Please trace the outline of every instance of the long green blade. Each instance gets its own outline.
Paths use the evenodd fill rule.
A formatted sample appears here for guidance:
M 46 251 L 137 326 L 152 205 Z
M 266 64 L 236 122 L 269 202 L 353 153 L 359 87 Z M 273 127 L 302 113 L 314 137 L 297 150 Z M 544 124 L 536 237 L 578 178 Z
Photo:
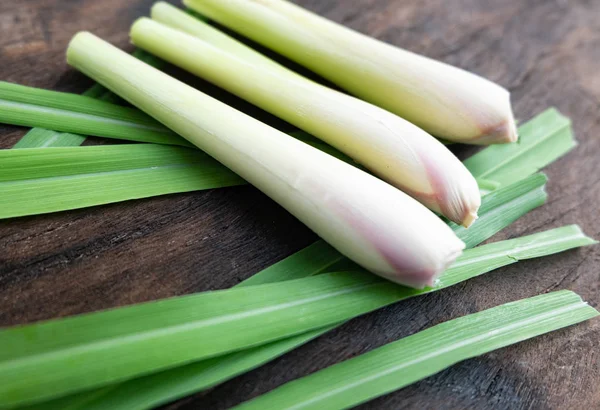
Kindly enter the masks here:
M 346 272 L 325 274 L 290 281 L 196 294 L 9 329 L 0 332 L 0 404 L 5 406 L 29 403 L 137 376 L 154 371 L 255 346 L 341 322 L 406 298 L 439 290 L 516 261 L 595 243 L 576 226 L 569 226 L 522 238 L 492 244 L 466 251 L 440 279 L 436 287 L 420 290 L 397 286 L 365 272 Z
M 13 148 L 18 149 L 23 148 L 80 146 L 85 140 L 86 136 L 69 133 L 64 133 L 41 128 L 33 128 L 21 138 Z M 122 103 L 121 98 L 114 94 L 100 84 L 96 84 L 82 94 L 85 96 L 113 103 Z M 156 57 L 140 49 L 136 49 L 132 55 L 144 62 L 158 68 L 162 66 L 164 62 Z
M 124 383 L 74 395 L 44 403 L 41 408 L 45 410 L 58 409 L 124 409 L 141 410 L 151 408 L 209 388 L 253 369 L 302 345 L 340 325 L 331 326 L 238 352 L 160 372 L 128 381 Z M 555 232 L 551 231 L 531 237 L 526 237 L 483 246 L 469 251 L 468 259 L 456 264 L 446 275 L 452 275 L 454 271 L 460 274 L 476 275 L 484 269 L 486 263 L 495 268 L 521 260 L 547 255 L 564 250 L 564 242 L 574 240 L 573 246 L 577 246 L 579 232 L 576 227 L 566 227 Z M 515 250 L 522 245 L 521 253 L 511 253 L 510 249 Z M 481 265 L 476 266 L 479 257 Z
M 197 150 L 148 144 L 39 149 L 0 150 L 0 218 L 46 213 L 167 194 L 243 184 L 245 181 L 210 157 Z
M 126 382 L 122 387 L 112 386 L 59 399 L 45 404 L 47 409 L 84 408 L 93 404 L 100 409 L 108 399 L 112 408 L 121 400 L 128 407 L 132 405 L 126 397 L 134 391 L 138 408 L 145 408 L 145 403 L 157 405 L 222 382 L 261 365 L 297 347 L 330 330 L 326 329 L 313 331 L 264 346 L 178 368 L 146 377 Z M 450 225 L 458 236 L 470 247 L 477 245 L 511 223 L 519 216 L 544 203 L 546 196 L 544 189 L 545 177 L 539 173 L 509 187 L 505 188 L 483 198 L 480 217 L 470 229 L 466 230 L 455 224 Z M 324 272 L 357 269 L 355 265 L 325 242 L 321 240 L 252 276 L 237 286 L 248 286 L 302 278 Z M 119 398 L 115 403 L 113 397 Z
M 0 198 L 0 218 L 6 218 L 54 212 L 153 196 L 229 186 L 246 183 L 228 169 L 197 150 L 146 144 L 93 147 L 72 147 L 45 149 L 0 150 L 0 187 L 4 194 Z M 319 149 L 333 149 L 325 144 L 312 142 Z
M 0 122 L 16 125 L 39 127 L 64 132 L 122 139 L 143 142 L 191 146 L 188 142 L 139 110 L 109 103 L 85 96 L 40 89 L 0 81 Z
M 60 147 L 79 146 L 86 140 L 86 136 L 71 133 L 67 133 L 41 128 L 33 128 L 23 136 L 13 147 L 13 149 L 34 148 Z M 109 99 L 112 94 L 104 87 L 99 84 L 96 84 L 89 89 L 85 91 L 82 95 L 100 100 Z
M 86 139 L 86 137 L 82 135 L 70 133 L 66 133 L 39 128 L 32 128 L 29 132 L 22 137 L 13 147 L 13 149 L 36 148 L 59 147 L 80 146 Z
M 503 185 L 509 184 L 521 179 L 523 175 L 529 175 L 541 169 L 568 152 L 576 146 L 571 127 L 571 121 L 560 113 L 554 108 L 550 108 L 526 123 L 519 127 L 519 139 L 518 143 L 496 145 L 488 147 L 464 161 L 465 165 L 477 179 L 492 180 Z
M 506 304 L 480 312 L 448 321 L 310 375 L 286 384 L 264 395 L 234 408 L 241 410 L 327 409 L 331 410 L 346 409 L 419 381 L 457 363 L 530 338 L 582 322 L 600 315 L 598 311 L 581 300 L 578 295 L 570 291 L 559 291 Z
M 551 108 L 540 114 L 519 128 L 520 138 L 519 143 L 490 146 L 464 161 L 467 167 L 479 181 L 484 194 L 496 188 L 515 182 L 537 171 L 571 150 L 576 144 L 572 132 L 569 119 L 563 116 L 555 109 Z M 351 159 L 330 146 L 318 141 L 304 133 L 297 132 L 292 135 L 318 148 L 347 162 L 353 163 Z M 32 136 L 27 140 L 32 142 L 36 135 L 40 135 L 38 143 L 54 146 L 53 137 L 43 131 L 32 130 Z M 79 141 L 78 136 L 69 135 L 60 136 L 58 143 L 63 143 L 71 138 L 75 144 Z M 124 133 L 121 137 L 136 139 L 134 134 Z M 67 94 L 70 100 L 84 97 Z M 187 144 L 181 137 L 175 136 L 175 140 Z M 39 92 L 45 95 L 48 91 L 34 89 L 35 93 Z M 119 109 L 134 111 L 136 110 L 122 107 L 115 107 Z M 71 155 L 78 156 L 79 151 L 73 151 Z M 86 130 L 86 134 L 93 134 L 93 130 Z M 18 91 L 19 98 L 26 99 Z M 223 166 L 223 172 L 228 173 L 227 169 Z M 28 120 L 34 117 L 21 117 Z M 9 84 L 9 88 L 16 85 Z

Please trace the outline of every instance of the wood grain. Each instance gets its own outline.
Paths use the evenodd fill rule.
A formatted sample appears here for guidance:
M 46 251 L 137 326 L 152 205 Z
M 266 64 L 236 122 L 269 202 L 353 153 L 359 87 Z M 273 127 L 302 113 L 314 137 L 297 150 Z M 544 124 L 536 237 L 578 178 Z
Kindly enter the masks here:
M 199 291 L 228 287 L 314 241 L 314 235 L 278 206 L 250 186 L 155 198 L 37 217 L 0 221 L 0 325 L 8 326 Z M 600 217 L 597 204 L 600 197 L 600 69 L 600 2 L 593 0 L 455 0 L 305 0 L 296 2 L 337 21 L 391 43 L 463 67 L 498 82 L 512 91 L 515 114 L 523 121 L 551 105 L 572 117 L 580 146 L 548 169 L 550 203 L 518 221 L 493 239 L 505 239 L 571 223 L 579 223 L 588 234 L 600 239 Z M 517 299 L 559 289 L 573 289 L 597 308 L 600 304 L 600 247 L 592 247 L 508 267 L 436 294 L 401 303 L 360 318 L 263 367 L 211 390 L 167 406 L 184 409 L 223 409 L 260 394 L 283 383 L 443 321 Z M 600 320 L 596 320 L 462 363 L 412 386 L 361 406 L 365 409 L 490 409 L 600 409 Z M 147 14 L 152 0 L 22 0 L 0 2 L 0 80 L 78 93 L 90 86 L 92 81 L 65 66 L 64 51 L 73 33 L 86 29 L 129 51 L 128 27 L 136 17 Z M 254 108 L 174 69 L 170 72 L 276 126 L 286 126 Z M 25 131 L 16 127 L 0 126 L 0 148 L 10 148 Z

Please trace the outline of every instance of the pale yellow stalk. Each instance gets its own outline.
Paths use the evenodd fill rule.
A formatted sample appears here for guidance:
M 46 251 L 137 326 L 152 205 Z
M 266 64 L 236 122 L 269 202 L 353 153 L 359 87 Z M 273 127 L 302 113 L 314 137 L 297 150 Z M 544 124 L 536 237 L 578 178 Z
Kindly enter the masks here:
M 150 14 L 152 19 L 166 25 L 200 38 L 218 48 L 229 52 L 235 55 L 239 58 L 261 67 L 274 70 L 281 74 L 290 74 L 300 78 L 301 76 L 283 66 L 226 34 L 180 9 L 163 1 L 154 4 L 151 8 Z
M 393 281 L 417 287 L 431 285 L 437 276 L 461 253 L 464 245 L 446 224 L 415 200 L 383 181 L 264 124 L 167 75 L 88 33 L 79 33 L 72 39 L 67 52 L 67 62 L 175 131 L 244 178 L 284 207 L 342 253 L 367 269 Z
M 185 5 L 219 23 L 307 67 L 359 97 L 399 115 L 424 129 L 435 136 L 462 143 L 483 144 L 510 142 L 517 140 L 517 133 L 507 90 L 492 82 L 469 72 L 387 44 L 330 21 L 284 0 L 184 0 Z
M 131 29 L 131 40 L 139 47 L 206 79 L 299 127 L 342 151 L 383 179 L 406 192 L 433 210 L 466 227 L 475 219 L 480 202 L 480 196 L 476 181 L 460 161 L 442 144 L 424 131 L 399 117 L 371 104 L 315 83 L 300 76 L 170 5 L 158 4 L 152 10 L 152 17 L 194 34 L 194 37 L 144 18 L 137 21 Z

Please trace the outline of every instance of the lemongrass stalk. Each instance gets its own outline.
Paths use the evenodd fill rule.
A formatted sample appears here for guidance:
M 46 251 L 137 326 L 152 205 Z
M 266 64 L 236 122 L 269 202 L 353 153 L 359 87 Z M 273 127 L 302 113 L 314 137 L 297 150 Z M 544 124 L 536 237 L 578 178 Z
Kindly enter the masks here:
M 233 408 L 237 410 L 316 410 L 320 409 L 337 410 L 351 408 L 359 404 L 404 387 L 430 376 L 461 361 L 550 332 L 597 317 L 600 313 L 571 291 L 558 291 L 513 302 L 445 322 L 383 346 L 369 352 L 326 368 L 310 375 L 285 384 L 257 398 Z
M 268 126 L 137 60 L 111 45 L 88 33 L 79 33 L 72 39 L 67 52 L 67 59 L 70 64 L 121 96 L 181 135 L 258 188 L 288 210 L 339 251 L 370 271 L 394 281 L 421 288 L 431 283 L 461 252 L 465 246 L 443 222 L 419 203 L 383 181 Z
M 466 251 L 440 279 L 433 288 L 417 290 L 395 285 L 362 272 L 329 273 L 307 278 L 190 295 L 8 329 L 0 332 L 0 343 L 5 349 L 0 351 L 0 405 L 25 404 L 145 374 L 188 362 L 259 345 L 276 339 L 308 332 L 303 336 L 317 337 L 313 331 L 328 325 L 338 326 L 340 322 L 405 299 L 439 290 L 520 260 L 537 257 L 595 243 L 576 226 L 567 226 L 520 238 L 490 244 Z M 225 376 L 220 365 L 213 364 L 206 369 L 205 365 L 195 366 L 204 382 Z M 223 365 L 236 369 L 249 363 L 241 352 L 232 362 L 227 356 Z M 265 361 L 265 354 L 274 352 L 272 345 L 258 355 Z M 101 396 L 103 392 L 93 392 L 90 399 Z M 293 348 L 288 341 L 284 344 L 288 349 Z
M 85 96 L 34 88 L 6 82 L 0 82 L 0 122 L 16 125 L 31 126 L 71 133 L 85 133 L 90 135 L 157 143 L 189 146 L 189 143 L 145 114 L 138 110 L 109 103 Z
M 438 137 L 457 142 L 477 144 L 512 142 L 517 139 L 516 127 L 511 108 L 508 91 L 496 84 L 469 72 L 387 44 L 337 24 L 283 0 L 184 0 L 185 6 L 303 65 L 359 97 L 403 117 Z
M 235 40 L 221 31 L 207 24 L 203 21 L 168 3 L 161 1 L 154 4 L 151 9 L 150 15 L 152 19 L 166 25 L 200 38 L 218 48 L 236 55 L 240 59 L 269 70 L 273 70 L 282 75 L 290 75 L 297 78 L 304 78 L 295 72 L 288 69 L 271 59 L 240 42 Z
M 281 73 L 264 67 L 265 63 L 253 64 L 254 57 L 245 60 L 241 54 L 233 54 L 216 47 L 225 42 L 221 36 L 215 45 L 191 35 L 146 18 L 141 18 L 132 26 L 130 35 L 134 44 L 219 86 L 300 128 L 340 150 L 389 183 L 401 189 L 434 211 L 468 227 L 476 218 L 481 199 L 476 181 L 459 160 L 441 143 L 418 127 L 383 109 L 296 75 Z M 185 24 L 207 25 L 179 10 L 182 19 L 189 19 Z M 245 47 L 239 43 L 234 48 Z

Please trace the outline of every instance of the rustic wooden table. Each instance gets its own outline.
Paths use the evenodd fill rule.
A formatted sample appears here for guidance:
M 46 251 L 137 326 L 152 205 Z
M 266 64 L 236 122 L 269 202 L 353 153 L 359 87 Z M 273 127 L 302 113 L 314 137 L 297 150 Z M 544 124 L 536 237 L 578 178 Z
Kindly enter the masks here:
M 226 288 L 311 243 L 316 237 L 277 205 L 250 186 L 148 199 L 49 215 L 0 221 L 0 326 L 8 326 L 211 289 Z M 299 3 L 330 18 L 381 39 L 482 74 L 510 89 L 518 119 L 525 120 L 549 106 L 555 106 L 573 119 L 579 145 L 577 149 L 545 170 L 550 178 L 548 204 L 526 216 L 492 239 L 505 239 L 571 223 L 580 223 L 587 233 L 600 239 L 600 140 L 600 2 L 596 0 L 503 0 L 420 0 L 304 0 Z M 170 405 L 174 408 L 223 409 L 272 389 L 278 385 L 448 319 L 551 290 L 573 289 L 597 308 L 600 304 L 600 247 L 593 247 L 514 265 L 444 291 L 396 305 L 358 319 L 265 366 L 209 391 Z M 600 319 L 464 362 L 422 382 L 362 406 L 366 409 L 427 408 L 600 409 Z M 0 3 L 0 80 L 78 93 L 90 86 L 91 80 L 65 66 L 64 52 L 70 37 L 79 30 L 88 30 L 129 51 L 128 28 L 136 17 L 147 14 L 153 0 L 22 0 Z M 195 79 L 194 84 L 273 124 L 277 121 Z M 0 126 L 0 148 L 10 148 L 25 131 L 19 127 Z

